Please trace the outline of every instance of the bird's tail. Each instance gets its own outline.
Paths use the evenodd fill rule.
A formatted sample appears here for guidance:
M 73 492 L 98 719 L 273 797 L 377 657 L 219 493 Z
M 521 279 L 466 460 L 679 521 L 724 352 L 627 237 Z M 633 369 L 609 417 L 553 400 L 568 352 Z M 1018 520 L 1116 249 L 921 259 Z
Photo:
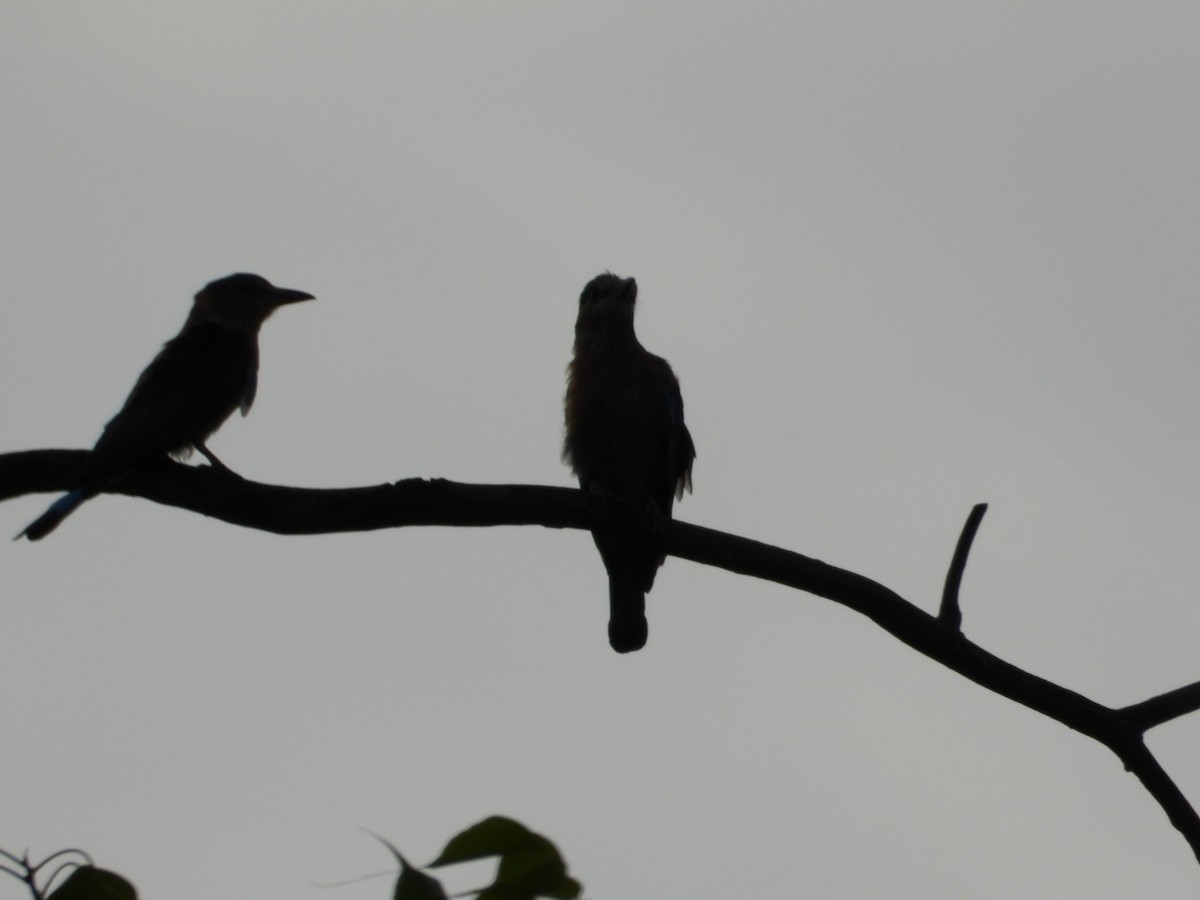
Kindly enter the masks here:
M 645 612 L 645 587 L 642 579 L 618 573 L 609 578 L 610 603 L 609 641 L 613 649 L 619 653 L 626 653 L 640 650 L 647 642 L 648 628 Z
M 50 533 L 70 514 L 90 496 L 83 487 L 77 487 L 57 500 L 37 519 L 25 528 L 15 539 L 24 537 L 31 541 L 39 540 Z

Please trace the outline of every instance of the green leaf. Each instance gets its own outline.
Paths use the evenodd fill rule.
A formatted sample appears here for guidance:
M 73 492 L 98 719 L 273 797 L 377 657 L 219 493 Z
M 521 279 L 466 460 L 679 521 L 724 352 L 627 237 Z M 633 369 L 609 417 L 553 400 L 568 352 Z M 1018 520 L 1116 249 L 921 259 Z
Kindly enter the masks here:
M 65 881 L 48 896 L 47 900 L 137 900 L 137 892 L 131 883 L 117 873 L 87 865 L 82 865 L 77 867 Z

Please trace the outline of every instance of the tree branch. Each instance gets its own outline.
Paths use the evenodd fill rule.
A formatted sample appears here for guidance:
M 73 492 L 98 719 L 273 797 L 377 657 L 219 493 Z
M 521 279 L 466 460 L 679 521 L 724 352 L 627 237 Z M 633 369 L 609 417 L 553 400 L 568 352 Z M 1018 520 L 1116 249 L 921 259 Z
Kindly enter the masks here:
M 662 536 L 668 554 L 812 593 L 857 611 L 906 644 L 983 687 L 1048 716 L 1108 747 L 1142 782 L 1200 859 L 1200 818 L 1145 745 L 1142 734 L 1151 727 L 1200 708 L 1200 681 L 1118 711 L 1011 665 L 964 637 L 953 614 L 938 617 L 925 612 L 885 587 L 862 576 L 780 548 L 679 521 L 669 521 Z M 622 504 L 604 503 L 575 489 L 522 485 L 470 485 L 441 480 L 408 479 L 367 488 L 304 489 L 254 483 L 208 467 L 166 462 L 127 477 L 111 491 L 193 511 L 237 525 L 283 534 L 312 534 L 426 525 L 459 526 L 537 525 L 555 528 L 648 530 L 653 526 L 642 513 Z M 0 455 L 0 501 L 28 493 L 70 489 L 88 451 L 42 450 Z M 950 574 L 961 573 L 970 544 L 968 519 Z
M 1200 682 L 1196 682 L 1121 709 L 1117 712 L 1129 722 L 1144 731 L 1173 719 L 1200 709 Z

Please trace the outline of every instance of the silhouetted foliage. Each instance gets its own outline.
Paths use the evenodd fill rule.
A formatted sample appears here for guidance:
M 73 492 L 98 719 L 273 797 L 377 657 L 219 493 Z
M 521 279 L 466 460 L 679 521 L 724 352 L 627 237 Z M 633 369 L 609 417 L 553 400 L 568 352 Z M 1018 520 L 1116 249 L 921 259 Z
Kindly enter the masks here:
M 0 855 L 6 862 L 0 865 L 0 869 L 25 884 L 34 900 L 137 900 L 137 892 L 131 883 L 117 873 L 96 867 L 84 851 L 73 849 L 57 851 L 36 864 L 30 860 L 28 851 L 21 858 L 0 848 Z M 64 873 L 66 875 L 56 887 L 54 885 Z
M 473 896 L 478 900 L 576 900 L 583 890 L 580 883 L 568 875 L 565 861 L 552 841 L 508 817 L 492 816 L 454 836 L 428 868 L 436 868 L 494 857 L 499 858 L 495 877 L 491 884 L 456 896 Z M 34 900 L 138 900 L 133 885 L 117 873 L 95 867 L 86 853 L 78 850 L 60 850 L 36 864 L 0 849 L 0 855 L 9 862 L 0 868 L 27 886 Z M 375 835 L 394 855 L 401 867 L 392 895 L 393 900 L 449 900 L 438 879 L 411 864 L 388 840 Z M 70 872 L 56 889 L 52 885 L 66 872 Z

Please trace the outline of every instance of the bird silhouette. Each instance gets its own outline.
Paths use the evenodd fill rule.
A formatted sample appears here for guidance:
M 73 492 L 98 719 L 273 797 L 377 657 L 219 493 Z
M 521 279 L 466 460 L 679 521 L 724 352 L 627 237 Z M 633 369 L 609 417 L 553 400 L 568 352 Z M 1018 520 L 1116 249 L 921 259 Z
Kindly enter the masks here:
M 258 333 L 263 322 L 280 306 L 314 298 L 302 291 L 276 287 L 260 276 L 241 272 L 212 282 L 198 292 L 181 332 L 167 343 L 139 377 L 121 410 L 108 422 L 84 464 L 78 483 L 18 535 L 34 542 L 46 536 L 83 503 L 133 471 L 159 462 L 168 456 L 185 457 L 194 447 L 215 467 L 226 468 L 204 443 L 238 407 L 244 416 L 250 409 L 257 391 Z
M 670 518 L 674 501 L 691 489 L 691 472 L 696 449 L 685 423 L 680 385 L 667 361 L 643 349 L 635 334 L 633 321 L 637 292 L 636 280 L 604 272 L 588 283 L 580 296 L 572 361 L 569 365 L 565 407 L 566 434 L 562 453 L 585 490 L 644 508 L 660 519 Z M 651 537 L 594 531 L 593 537 L 609 577 L 610 616 L 608 640 L 617 653 L 636 651 L 645 645 L 648 633 L 644 601 L 665 558 L 660 542 Z

